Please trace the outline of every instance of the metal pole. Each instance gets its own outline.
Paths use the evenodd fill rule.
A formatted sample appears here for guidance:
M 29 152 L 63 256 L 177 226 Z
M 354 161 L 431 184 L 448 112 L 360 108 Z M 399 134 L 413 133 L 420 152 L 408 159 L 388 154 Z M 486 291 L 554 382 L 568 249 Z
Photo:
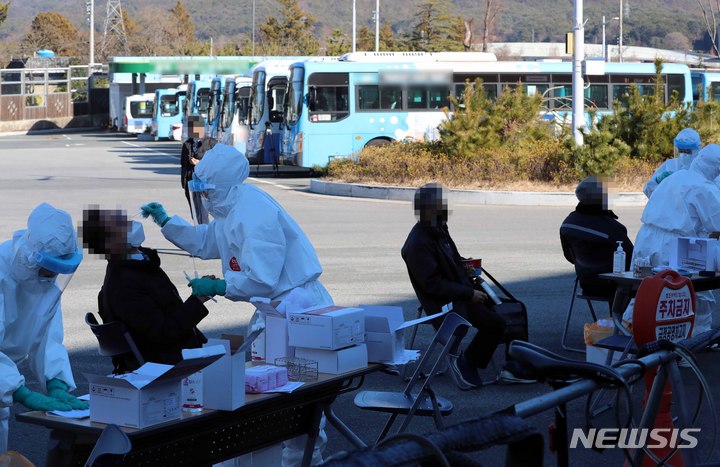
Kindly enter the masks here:
M 574 43 L 573 66 L 572 89 L 572 129 L 574 137 L 574 141 L 577 146 L 583 145 L 583 136 L 580 128 L 585 127 L 584 104 L 584 83 L 582 75 L 582 63 L 584 59 L 584 36 L 583 13 L 583 0 L 575 0 L 575 8 Z
M 619 58 L 619 62 L 623 62 L 623 0 L 620 0 L 620 4 L 619 27 L 619 53 L 618 51 Z
M 605 16 L 602 16 L 602 53 L 603 61 L 607 61 L 606 40 L 606 23 Z
M 89 18 L 90 34 L 89 47 L 90 45 L 89 56 L 88 77 L 92 75 L 92 70 L 94 66 L 94 29 L 94 0 L 89 0 Z
M 253 0 L 252 5 L 252 55 L 255 56 L 255 0 Z
M 356 0 L 352 0 L 352 52 L 356 52 Z
M 379 45 L 380 15 L 379 11 L 380 5 L 380 0 L 376 0 L 376 13 L 375 17 L 376 21 L 375 36 L 375 51 L 378 52 L 379 50 Z

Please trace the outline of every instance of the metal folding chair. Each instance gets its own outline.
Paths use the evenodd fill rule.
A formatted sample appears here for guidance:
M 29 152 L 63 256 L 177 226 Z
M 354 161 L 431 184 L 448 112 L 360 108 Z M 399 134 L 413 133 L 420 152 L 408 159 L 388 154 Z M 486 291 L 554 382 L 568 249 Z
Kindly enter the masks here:
M 597 317 L 592 303 L 593 301 L 604 302 L 608 304 L 609 310 L 612 303 L 612 298 L 594 296 L 585 294 L 581 290 L 578 293 L 579 279 L 576 275 L 570 303 L 567 313 L 561 343 L 562 349 L 570 351 L 584 353 L 585 349 L 570 346 L 567 341 L 568 332 L 576 299 L 584 300 L 587 302 L 593 322 L 597 322 Z
M 84 467 L 112 467 L 121 465 L 123 460 L 124 456 L 130 452 L 132 448 L 132 444 L 126 433 L 121 430 L 117 425 L 111 424 L 105 427 L 97 441 Z
M 402 432 L 406 430 L 410 422 L 415 415 L 424 416 L 432 416 L 438 429 L 443 429 L 442 416 L 451 415 L 453 407 L 449 400 L 437 396 L 430 386 L 431 381 L 453 345 L 464 337 L 470 327 L 470 323 L 455 313 L 448 313 L 428 348 L 417 366 L 413 375 L 402 392 L 362 391 L 354 399 L 355 405 L 361 409 L 387 413 L 391 414 L 384 426 L 378 438 L 378 442 L 388 434 L 394 422 L 399 415 L 405 415 L 403 422 L 398 431 Z M 414 390 L 419 384 L 419 390 Z
M 98 340 L 98 351 L 100 355 L 105 356 L 113 357 L 125 354 L 132 354 L 137 361 L 140 367 L 146 362 L 129 332 L 122 322 L 116 321 L 100 324 L 93 313 L 89 312 L 85 314 L 85 321 Z

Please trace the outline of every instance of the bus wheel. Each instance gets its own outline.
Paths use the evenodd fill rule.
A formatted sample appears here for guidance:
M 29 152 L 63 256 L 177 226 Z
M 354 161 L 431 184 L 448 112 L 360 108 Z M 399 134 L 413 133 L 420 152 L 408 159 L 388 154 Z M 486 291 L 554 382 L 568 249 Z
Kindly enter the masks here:
M 372 140 L 371 140 L 364 146 L 367 147 L 380 147 L 389 145 L 391 142 L 390 140 L 383 138 L 377 138 Z

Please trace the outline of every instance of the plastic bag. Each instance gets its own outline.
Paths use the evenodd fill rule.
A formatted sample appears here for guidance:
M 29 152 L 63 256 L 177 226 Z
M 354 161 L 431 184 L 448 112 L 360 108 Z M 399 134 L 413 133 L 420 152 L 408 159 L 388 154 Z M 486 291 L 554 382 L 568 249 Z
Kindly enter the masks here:
M 602 319 L 594 323 L 586 323 L 584 326 L 584 340 L 586 345 L 593 345 L 604 338 L 612 336 L 614 332 L 614 324 L 612 320 Z

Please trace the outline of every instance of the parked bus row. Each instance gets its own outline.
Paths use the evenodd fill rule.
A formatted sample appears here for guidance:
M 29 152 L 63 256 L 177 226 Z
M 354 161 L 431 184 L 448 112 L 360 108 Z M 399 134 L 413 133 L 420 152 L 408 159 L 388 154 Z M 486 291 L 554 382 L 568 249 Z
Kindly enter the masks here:
M 191 81 L 185 90 L 156 91 L 154 107 L 160 122 L 153 121 L 153 134 L 158 137 L 187 138 L 187 118 L 199 118 L 206 128 L 205 134 L 237 147 L 254 163 L 279 163 L 303 167 L 324 166 L 333 158 L 353 156 L 367 146 L 387 144 L 393 141 L 420 141 L 437 139 L 439 124 L 453 111 L 450 96 L 461 97 L 468 83 L 480 78 L 487 96 L 494 100 L 505 90 L 521 86 L 530 95 L 542 95 L 544 105 L 543 118 L 561 124 L 570 123 L 572 87 L 572 63 L 559 61 L 519 62 L 496 61 L 493 54 L 473 53 L 354 53 L 338 58 L 316 57 L 291 57 L 258 63 L 245 75 L 219 76 Z M 586 118 L 590 118 L 590 111 L 599 118 L 614 111 L 615 103 L 622 102 L 631 85 L 636 85 L 642 94 L 653 94 L 655 90 L 656 68 L 650 63 L 612 63 L 596 62 L 587 68 L 584 91 Z M 690 69 L 685 65 L 663 64 L 660 89 L 666 102 L 674 95 L 684 104 L 691 105 L 701 100 L 720 100 L 720 74 Z M 181 135 L 176 136 L 178 123 L 171 123 L 172 132 L 160 123 L 176 111 L 181 109 Z M 165 99 L 169 106 L 163 107 L 158 99 Z

